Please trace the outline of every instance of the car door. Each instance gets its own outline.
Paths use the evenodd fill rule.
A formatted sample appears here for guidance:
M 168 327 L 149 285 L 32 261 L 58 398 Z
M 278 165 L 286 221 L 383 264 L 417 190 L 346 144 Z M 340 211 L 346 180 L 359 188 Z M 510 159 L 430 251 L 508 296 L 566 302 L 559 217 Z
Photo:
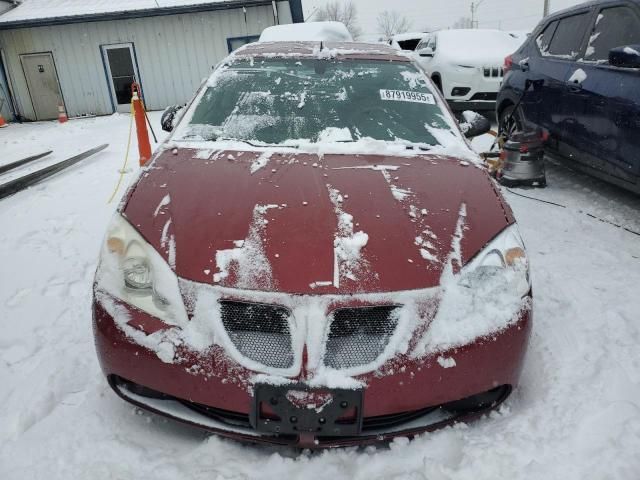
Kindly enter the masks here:
M 566 81 L 568 73 L 574 66 L 579 52 L 584 42 L 589 19 L 592 11 L 589 7 L 581 10 L 573 11 L 565 16 L 556 18 L 549 22 L 540 32 L 535 40 L 537 51 L 527 59 L 529 74 L 529 79 L 533 81 L 532 90 L 523 97 L 523 108 L 527 121 L 544 128 L 549 131 L 553 139 L 557 140 L 563 136 L 568 121 L 570 123 L 573 116 L 572 107 L 566 99 Z
M 567 130 L 565 140 L 566 154 L 593 168 L 604 171 L 621 179 L 635 183 L 640 171 L 640 77 L 637 69 L 625 68 L 608 65 L 610 49 L 640 44 L 640 14 L 636 7 L 626 2 L 609 3 L 598 9 L 593 16 L 589 30 L 589 38 L 584 53 L 584 60 L 572 68 L 567 79 L 567 96 L 576 112 L 574 124 Z

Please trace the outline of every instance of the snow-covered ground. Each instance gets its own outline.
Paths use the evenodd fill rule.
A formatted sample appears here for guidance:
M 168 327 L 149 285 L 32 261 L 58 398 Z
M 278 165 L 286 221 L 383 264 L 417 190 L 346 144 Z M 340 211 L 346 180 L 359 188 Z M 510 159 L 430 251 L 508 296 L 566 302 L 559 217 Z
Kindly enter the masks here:
M 506 193 L 518 219 L 530 255 L 535 295 L 535 318 L 531 344 L 520 387 L 498 413 L 469 425 L 458 425 L 411 440 L 398 440 L 386 447 L 340 450 L 315 453 L 251 446 L 223 439 L 138 410 L 114 396 L 101 375 L 94 350 L 90 312 L 92 279 L 104 229 L 118 201 L 107 204 L 123 161 L 129 119 L 124 115 L 68 122 L 15 125 L 0 131 L 1 164 L 52 148 L 56 156 L 38 163 L 44 165 L 105 142 L 110 148 L 36 187 L 0 201 L 0 467 L 0 479 L 249 479 L 315 478 L 348 479 L 613 479 L 638 480 L 640 469 L 640 237 L 587 215 L 594 215 L 640 232 L 640 199 L 554 164 L 549 166 L 549 187 L 544 190 L 515 190 L 519 193 L 563 204 L 566 209 Z M 134 141 L 131 167 L 137 168 Z M 157 126 L 159 114 L 151 115 Z

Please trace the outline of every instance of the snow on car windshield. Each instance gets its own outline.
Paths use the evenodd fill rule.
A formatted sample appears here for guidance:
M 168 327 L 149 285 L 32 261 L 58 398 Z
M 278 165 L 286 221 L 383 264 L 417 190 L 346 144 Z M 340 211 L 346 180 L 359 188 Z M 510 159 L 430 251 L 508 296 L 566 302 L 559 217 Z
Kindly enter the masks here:
M 270 59 L 261 61 L 238 61 L 230 66 L 224 67 L 199 97 L 187 127 L 179 136 L 183 140 L 215 141 L 232 139 L 261 144 L 291 144 L 297 140 L 314 143 L 329 142 L 353 142 L 367 138 L 383 141 L 404 141 L 417 144 L 440 145 L 432 132 L 442 129 L 451 130 L 451 124 L 432 92 L 426 78 L 411 64 L 375 61 L 308 59 Z

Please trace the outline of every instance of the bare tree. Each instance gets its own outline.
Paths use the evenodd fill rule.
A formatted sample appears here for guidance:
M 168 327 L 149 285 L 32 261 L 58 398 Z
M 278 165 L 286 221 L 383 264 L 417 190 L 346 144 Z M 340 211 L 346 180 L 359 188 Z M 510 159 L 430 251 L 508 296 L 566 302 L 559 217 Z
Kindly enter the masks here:
M 385 10 L 378 15 L 377 20 L 378 28 L 379 32 L 385 35 L 385 37 L 390 38 L 394 35 L 407 32 L 411 27 L 411 21 L 406 17 L 401 15 L 396 11 L 391 11 Z
M 355 40 L 360 36 L 362 32 L 358 24 L 357 13 L 357 9 L 352 0 L 340 1 L 335 0 L 329 2 L 323 7 L 318 10 L 317 17 L 317 21 L 335 21 L 342 22 L 347 28 L 354 38 Z
M 473 28 L 473 23 L 471 19 L 467 17 L 461 17 L 453 24 L 452 28 L 457 29 L 466 29 Z

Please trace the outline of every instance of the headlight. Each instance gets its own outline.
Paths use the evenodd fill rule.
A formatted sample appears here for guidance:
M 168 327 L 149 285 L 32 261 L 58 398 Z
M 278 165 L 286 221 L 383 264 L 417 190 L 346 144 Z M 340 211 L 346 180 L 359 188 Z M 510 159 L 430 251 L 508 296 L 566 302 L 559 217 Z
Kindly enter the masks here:
M 510 326 L 518 320 L 520 312 L 530 306 L 528 295 L 531 288 L 529 277 L 529 267 L 523 243 L 516 225 L 511 225 L 493 240 L 468 264 L 456 274 L 449 269 L 443 275 L 441 283 L 441 297 L 437 312 L 425 333 L 417 342 L 413 355 L 417 357 L 444 351 L 474 342 L 478 339 L 490 337 Z
M 531 287 L 528 261 L 522 239 L 515 224 L 506 229 L 487 245 L 478 256 L 462 269 L 459 276 L 459 285 L 472 289 L 477 289 L 490 294 L 489 290 L 499 290 L 516 294 L 522 297 L 528 294 Z
M 121 215 L 117 214 L 108 229 L 101 253 L 100 262 L 96 278 L 98 288 L 123 301 L 172 325 L 185 325 L 187 315 L 180 293 L 177 277 L 161 256 Z

